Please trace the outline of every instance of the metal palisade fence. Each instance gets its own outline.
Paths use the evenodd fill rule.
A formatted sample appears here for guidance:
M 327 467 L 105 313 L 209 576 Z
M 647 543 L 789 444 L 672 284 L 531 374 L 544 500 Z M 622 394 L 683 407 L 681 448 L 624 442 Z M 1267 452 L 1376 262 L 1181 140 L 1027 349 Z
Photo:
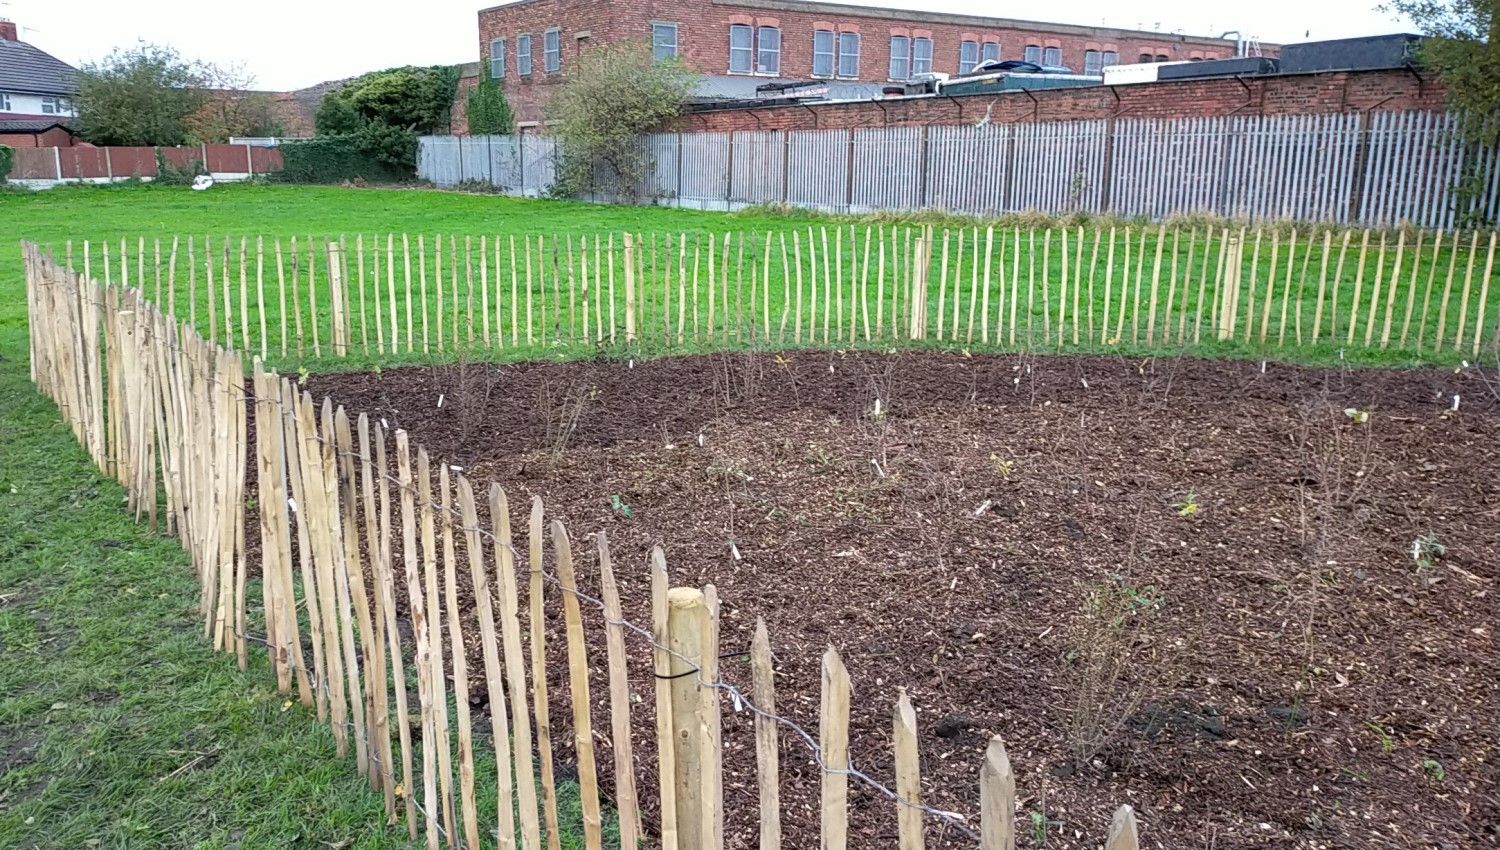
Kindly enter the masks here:
M 639 186 L 620 192 L 603 173 L 592 199 L 724 210 L 773 203 L 852 213 L 930 209 L 977 215 L 1023 212 L 1111 214 L 1159 219 L 1180 214 L 1207 214 L 1256 220 L 1281 219 L 1379 226 L 1405 223 L 1448 230 L 1472 215 L 1491 220 L 1500 214 L 1500 158 L 1495 150 L 1476 150 L 1458 140 L 1456 116 L 1424 111 L 1405 112 L 1152 119 L 1104 119 L 1072 122 L 812 130 L 650 134 L 640 141 L 649 167 Z M 419 176 L 442 186 L 482 182 L 514 195 L 543 195 L 551 185 L 557 144 L 546 136 L 423 137 L 419 155 Z M 1474 188 L 1464 194 L 1454 189 L 1462 179 Z

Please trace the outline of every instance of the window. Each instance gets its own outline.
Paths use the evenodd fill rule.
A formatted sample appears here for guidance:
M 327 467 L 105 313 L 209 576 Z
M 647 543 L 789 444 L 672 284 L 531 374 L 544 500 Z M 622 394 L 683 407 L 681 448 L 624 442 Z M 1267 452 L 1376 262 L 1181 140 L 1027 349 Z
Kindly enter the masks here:
M 505 49 L 505 41 L 502 37 L 490 41 L 490 76 L 494 79 L 502 79 L 505 75 L 505 62 L 506 58 Z
M 41 97 L 41 114 L 52 115 L 64 113 L 64 102 L 61 98 L 48 96 Z
M 1153 55 L 1149 53 L 1143 53 L 1139 55 L 1138 60 L 1139 63 L 1153 63 Z
M 1042 64 L 1042 50 L 1041 45 L 1029 44 L 1025 46 L 1024 55 L 1024 61 L 1038 65 Z
M 982 46 L 982 61 L 988 62 L 991 61 L 999 61 L 1001 58 L 1001 45 L 997 42 L 984 42 Z
M 1117 51 L 1104 51 L 1101 55 L 1101 69 L 1113 66 L 1119 64 L 1119 55 Z
M 1090 49 L 1085 51 L 1084 56 L 1084 66 L 1083 73 L 1087 75 L 1097 75 L 1102 73 L 1102 55 L 1099 51 Z
M 812 75 L 816 77 L 830 77 L 834 75 L 835 57 L 835 36 L 832 30 L 818 29 L 814 33 Z
M 559 71 L 561 67 L 561 52 L 560 29 L 552 28 L 545 31 L 544 36 L 544 69 L 550 73 Z
M 1170 57 L 1164 54 L 1157 54 L 1154 60 L 1158 63 L 1162 63 L 1170 61 Z
M 1060 48 L 1056 47 L 1046 47 L 1044 53 L 1043 64 L 1047 66 L 1062 66 L 1062 53 Z
M 0 111 L 11 111 L 11 101 L 9 93 L 0 93 Z
M 532 72 L 533 59 L 532 48 L 532 36 L 528 34 L 521 34 L 516 37 L 517 63 L 517 74 L 521 76 L 529 76 Z
M 778 27 L 762 26 L 757 29 L 757 60 L 756 73 L 764 75 L 779 75 L 780 31 Z
M 890 48 L 889 78 L 893 80 L 907 80 L 911 75 L 910 64 L 911 38 L 903 36 L 891 36 Z
M 841 32 L 839 36 L 838 53 L 838 76 L 847 79 L 856 79 L 859 75 L 860 35 L 856 32 Z
M 958 69 L 959 74 L 966 74 L 972 71 L 979 62 L 979 46 L 978 42 L 966 40 L 961 42 Z
M 678 56 L 678 25 L 674 23 L 652 23 L 652 36 L 653 56 L 656 61 L 661 61 Z
M 912 76 L 931 73 L 932 67 L 932 42 L 930 38 L 922 37 L 912 38 Z
M 753 69 L 752 28 L 748 25 L 736 24 L 729 26 L 729 73 L 750 74 Z

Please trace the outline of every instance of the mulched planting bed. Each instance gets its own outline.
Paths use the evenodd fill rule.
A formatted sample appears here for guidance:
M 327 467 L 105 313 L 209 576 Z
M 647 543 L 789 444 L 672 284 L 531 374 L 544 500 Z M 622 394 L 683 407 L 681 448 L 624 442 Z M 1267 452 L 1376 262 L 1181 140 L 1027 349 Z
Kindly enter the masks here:
M 526 503 L 534 493 L 572 533 L 583 589 L 598 592 L 591 533 L 607 531 L 629 619 L 649 625 L 647 551 L 664 546 L 674 584 L 716 584 L 723 603 L 721 651 L 746 649 L 757 615 L 766 618 L 776 656 L 778 711 L 816 731 L 821 652 L 838 648 L 854 679 L 851 743 L 855 766 L 891 785 L 890 716 L 900 686 L 917 707 L 925 802 L 977 818 L 977 774 L 989 735 L 1003 736 L 1017 775 L 1019 845 L 1098 848 L 1116 805 L 1136 807 L 1146 847 L 1472 848 L 1498 840 L 1496 568 L 1500 555 L 1500 387 L 1493 372 L 1316 370 L 1273 364 L 1189 360 L 801 352 L 499 366 L 476 364 L 309 377 L 306 390 L 385 420 L 477 483 L 506 486 L 524 553 Z M 756 845 L 753 718 L 726 703 L 724 720 L 727 847 Z M 800 737 L 782 736 L 782 795 L 787 847 L 817 846 L 819 773 Z M 637 770 L 650 824 L 655 820 L 652 678 L 644 644 L 630 637 Z M 894 804 L 851 782 L 853 846 L 895 846 Z M 560 604 L 549 596 L 554 738 L 566 763 L 571 743 Z M 609 731 L 601 617 L 587 606 L 595 731 Z M 929 820 L 928 846 L 971 846 L 962 836 Z M 477 628 L 469 627 L 476 705 L 484 702 Z M 748 659 L 722 661 L 723 676 L 749 690 Z M 1076 713 L 1081 691 L 1105 708 L 1092 724 Z M 612 772 L 608 740 L 598 741 L 601 774 Z

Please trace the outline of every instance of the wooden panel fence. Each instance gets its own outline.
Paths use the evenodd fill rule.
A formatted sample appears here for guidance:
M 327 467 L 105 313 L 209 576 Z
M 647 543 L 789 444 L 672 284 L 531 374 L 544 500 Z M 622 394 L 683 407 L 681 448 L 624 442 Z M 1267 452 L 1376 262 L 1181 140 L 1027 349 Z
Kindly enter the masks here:
M 386 822 L 430 847 L 558 847 L 557 718 L 569 714 L 585 848 L 602 848 L 610 820 L 620 847 L 723 847 L 724 807 L 748 805 L 723 787 L 758 787 L 760 847 L 847 847 L 849 787 L 861 784 L 899 812 L 903 847 L 921 846 L 924 831 L 960 837 L 987 850 L 1014 847 L 1016 783 L 1000 738 L 991 739 L 970 815 L 941 811 L 919 802 L 919 758 L 906 695 L 892 693 L 894 776 L 880 778 L 858 769 L 872 754 L 850 752 L 846 728 L 853 688 L 837 650 L 824 653 L 821 707 L 815 732 L 776 712 L 765 623 L 755 633 L 752 682 L 735 683 L 717 669 L 719 600 L 714 587 L 669 587 L 664 552 L 622 569 L 651 587 L 650 625 L 622 618 L 619 586 L 604 534 L 576 539 L 533 498 L 520 543 L 503 487 L 475 482 L 380 420 L 316 399 L 251 355 L 205 337 L 149 297 L 147 276 L 102 284 L 28 243 L 24 246 L 33 381 L 51 399 L 99 468 L 124 486 L 132 512 L 182 542 L 198 578 L 204 636 L 247 668 L 252 646 L 265 652 L 279 692 L 328 724 L 337 749 L 384 799 Z M 786 747 L 820 767 L 821 836 L 783 834 L 780 827 L 778 757 Z M 730 708 L 755 714 L 756 775 L 727 776 L 721 757 L 720 715 Z M 653 658 L 656 687 L 654 736 L 630 721 L 626 639 Z M 477 670 L 491 708 L 492 734 L 480 736 L 471 715 L 470 668 Z M 1137 848 L 1135 813 L 1122 805 L 1107 830 L 1109 848 Z M 566 655 L 546 652 L 543 620 L 561 605 Z M 346 276 L 336 262 L 329 265 L 327 306 L 338 319 Z M 226 343 L 251 327 L 225 289 Z M 481 763 L 497 775 L 497 799 L 478 796 L 476 779 Z M 589 657 L 585 629 L 605 628 L 606 658 Z M 411 336 L 394 307 L 389 314 L 391 346 L 406 345 Z M 462 575 L 473 585 L 477 608 L 461 611 L 456 591 Z M 589 689 L 606 688 L 608 719 L 593 717 Z M 578 565 L 597 568 L 600 596 L 582 589 Z M 351 332 L 334 321 L 325 344 L 349 349 Z M 611 761 L 594 758 L 595 741 L 612 739 Z M 657 753 L 656 782 L 637 782 L 650 774 L 642 751 Z M 549 695 L 547 684 L 557 664 L 566 689 Z M 654 799 L 658 824 L 643 821 L 641 801 Z M 395 289 L 386 239 L 386 304 Z M 633 275 L 625 264 L 625 305 L 631 310 Z M 603 787 L 613 788 L 613 816 L 605 816 Z M 602 665 L 608 675 L 591 683 L 589 671 Z
M 556 235 L 363 234 L 333 237 L 154 237 L 64 246 L 74 265 L 109 288 L 147 290 L 173 323 L 184 322 L 207 340 L 292 367 L 323 358 L 368 360 L 611 351 L 632 355 L 707 348 L 927 344 L 979 349 L 1345 357 L 1391 362 L 1459 362 L 1496 344 L 1500 286 L 1494 286 L 1497 233 L 1179 226 L 921 228 L 905 226 L 820 224 L 753 233 L 607 233 Z
M 770 202 L 838 212 L 936 210 L 983 216 L 1020 212 L 1108 214 L 1159 220 L 1170 216 L 1205 214 L 1235 218 L 1449 229 L 1471 220 L 1495 221 L 1500 215 L 1500 149 L 1477 150 L 1458 141 L 1456 117 L 1427 111 L 1161 119 L 1121 118 L 1071 122 L 992 124 L 987 114 L 972 125 L 813 130 L 651 134 L 640 139 L 648 171 L 639 185 L 623 191 L 603 168 L 596 172 L 593 200 L 655 203 L 719 211 Z M 549 189 L 558 148 L 551 137 L 525 136 L 425 137 L 420 141 L 418 175 L 443 187 L 476 180 L 515 194 L 537 195 Z M 1462 177 L 1473 192 L 1455 190 Z

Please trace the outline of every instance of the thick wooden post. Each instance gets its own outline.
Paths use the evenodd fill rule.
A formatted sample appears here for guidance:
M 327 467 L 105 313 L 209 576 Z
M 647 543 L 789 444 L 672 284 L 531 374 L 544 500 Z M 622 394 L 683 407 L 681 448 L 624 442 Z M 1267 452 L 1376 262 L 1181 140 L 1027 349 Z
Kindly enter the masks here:
M 700 683 L 701 655 L 709 640 L 709 613 L 703 592 L 696 588 L 681 587 L 670 589 L 667 594 L 667 645 L 674 654 L 670 658 L 671 735 L 673 744 L 673 781 L 678 848 L 698 848 L 707 846 L 712 837 L 703 835 L 704 824 L 711 821 L 711 813 L 704 811 L 708 801 L 704 793 L 703 768 L 711 761 L 704 750 L 705 738 L 699 727 L 699 708 L 703 699 L 703 687 Z

